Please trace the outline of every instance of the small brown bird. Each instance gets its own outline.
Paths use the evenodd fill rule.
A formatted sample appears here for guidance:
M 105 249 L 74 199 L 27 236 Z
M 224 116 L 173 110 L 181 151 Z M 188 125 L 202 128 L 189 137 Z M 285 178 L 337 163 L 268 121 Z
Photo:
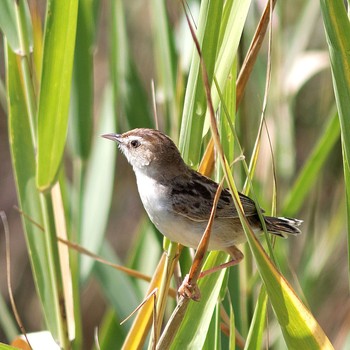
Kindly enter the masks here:
M 173 141 L 168 136 L 157 130 L 141 128 L 129 131 L 123 134 L 104 134 L 103 137 L 117 142 L 120 149 L 132 166 L 136 176 L 138 189 L 143 205 L 150 219 L 162 234 L 171 240 L 180 243 L 185 246 L 196 248 L 207 226 L 218 184 L 209 178 L 202 175 L 186 165 Z M 230 192 L 223 188 L 218 203 L 209 243 L 208 250 L 223 250 L 228 252 L 237 263 L 244 257 L 235 245 L 245 242 L 246 238 Z M 269 233 L 283 237 L 287 234 L 297 235 L 301 232 L 298 227 L 303 221 L 291 218 L 264 216 L 266 227 Z M 262 227 L 254 201 L 243 194 L 239 193 L 240 198 L 246 217 L 254 232 L 258 233 L 262 232 Z

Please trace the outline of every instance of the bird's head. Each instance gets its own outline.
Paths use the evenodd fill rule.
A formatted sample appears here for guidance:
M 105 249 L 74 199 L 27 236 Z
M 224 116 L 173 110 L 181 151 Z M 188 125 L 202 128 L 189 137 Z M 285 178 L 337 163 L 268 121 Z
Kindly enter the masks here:
M 117 142 L 120 149 L 132 166 L 135 172 L 140 171 L 152 176 L 159 174 L 168 177 L 167 175 L 172 175 L 176 176 L 179 171 L 183 171 L 188 168 L 183 161 L 179 152 L 173 141 L 167 136 L 161 132 L 153 129 L 139 128 L 128 131 L 123 134 L 106 134 L 101 136 L 103 137 Z

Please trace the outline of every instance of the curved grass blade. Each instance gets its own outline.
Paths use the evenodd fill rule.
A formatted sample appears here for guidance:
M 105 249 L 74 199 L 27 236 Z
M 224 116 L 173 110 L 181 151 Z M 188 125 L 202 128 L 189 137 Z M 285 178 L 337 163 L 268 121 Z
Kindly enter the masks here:
M 343 1 L 339 0 L 329 1 L 321 0 L 321 8 L 329 49 L 333 81 L 333 85 L 339 116 L 342 139 L 344 174 L 346 189 L 347 200 L 348 234 L 348 253 L 350 263 L 350 166 L 349 164 L 350 156 L 350 103 L 349 105 L 350 97 L 350 22 Z M 349 272 L 350 270 L 350 264 L 349 262 Z
M 9 123 L 9 138 L 12 162 L 14 171 L 18 196 L 21 210 L 36 222 L 42 225 L 43 221 L 41 209 L 40 198 L 35 185 L 35 161 L 34 148 L 30 132 L 29 120 L 22 90 L 21 82 L 17 58 L 8 47 L 6 58 L 8 75 L 7 80 Z M 45 237 L 38 227 L 24 219 L 23 224 L 30 260 L 32 267 L 36 288 L 42 304 L 47 325 L 55 338 L 58 338 L 57 327 L 57 318 L 54 311 L 52 313 L 52 307 L 55 303 L 54 293 L 51 281 L 51 275 L 49 271 L 49 262 L 46 249 Z
M 180 135 L 179 144 L 179 148 L 185 161 L 192 166 L 196 166 L 199 162 L 200 150 L 206 105 L 205 95 L 201 76 L 199 55 L 194 49 L 191 65 L 186 91 Z M 223 1 L 202 1 L 200 10 L 197 33 L 198 39 L 202 45 L 203 57 L 207 67 L 210 81 L 213 75 L 215 64 L 216 54 L 220 29 L 219 22 L 221 25 L 221 20 L 223 8 Z
M 78 1 L 60 0 L 50 0 L 48 3 L 45 30 L 42 73 L 38 111 L 38 144 L 37 167 L 37 186 L 42 191 L 47 190 L 54 184 L 62 158 L 66 139 L 68 120 L 68 113 L 72 72 L 77 18 Z

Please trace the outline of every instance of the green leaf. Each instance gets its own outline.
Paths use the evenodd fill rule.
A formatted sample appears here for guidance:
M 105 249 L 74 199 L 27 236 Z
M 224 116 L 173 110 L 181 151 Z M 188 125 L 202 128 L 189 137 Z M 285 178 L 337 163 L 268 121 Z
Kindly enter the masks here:
M 9 123 L 9 139 L 11 151 L 11 155 L 20 207 L 22 211 L 38 224 L 43 225 L 43 220 L 41 209 L 40 198 L 35 185 L 35 159 L 34 148 L 30 132 L 29 121 L 22 88 L 17 58 L 9 48 L 7 48 L 6 68 L 8 73 L 7 80 Z M 53 287 L 49 271 L 49 262 L 46 249 L 45 237 L 43 232 L 37 227 L 22 217 L 26 240 L 36 288 L 42 304 L 47 325 L 54 337 L 58 336 L 57 331 L 57 321 L 55 313 L 52 311 L 52 307 L 55 303 Z
M 54 184 L 62 158 L 66 139 L 68 119 L 68 113 L 72 72 L 76 29 L 78 4 L 77 0 L 72 1 L 66 0 L 50 0 L 48 3 L 44 44 L 42 76 L 40 90 L 38 112 L 38 126 L 37 185 L 40 190 L 44 191 L 48 189 Z
M 186 90 L 179 143 L 179 148 L 185 161 L 192 166 L 196 166 L 199 161 L 203 126 L 206 109 L 206 102 L 199 57 L 196 49 L 194 48 L 190 70 Z M 202 53 L 209 79 L 209 84 L 212 81 L 216 56 L 220 26 L 223 9 L 223 1 L 207 1 L 202 1 L 200 11 L 198 23 L 197 37 L 198 41 L 201 46 Z
M 350 261 L 350 171 L 349 163 L 350 155 L 350 100 L 350 23 L 347 15 L 345 6 L 343 1 L 339 0 L 329 1 L 321 0 L 321 8 L 329 50 L 333 80 L 333 86 L 339 115 L 342 141 L 344 172 L 347 198 L 348 236 L 349 247 L 348 245 L 349 263 Z M 350 262 L 349 264 L 349 274 L 350 272 Z
M 324 332 L 310 312 L 301 301 L 284 277 L 276 268 L 263 249 L 260 243 L 251 230 L 245 218 L 241 217 L 241 221 L 247 236 L 248 242 L 254 257 L 257 264 L 258 270 L 266 288 L 268 296 L 281 328 L 284 338 L 289 349 L 334 349 Z
M 21 53 L 20 35 L 18 31 L 18 23 L 16 16 L 16 7 L 18 12 L 20 6 L 23 11 L 25 19 L 25 22 L 20 24 L 25 25 L 24 31 L 28 34 L 29 46 L 33 45 L 32 29 L 30 19 L 28 4 L 26 1 L 21 1 L 16 5 L 16 1 L 12 0 L 2 0 L 0 3 L 0 28 L 4 34 L 12 50 L 18 54 L 22 54 Z
M 236 57 L 238 47 L 246 20 L 251 2 L 251 0 L 245 0 L 243 1 L 226 1 L 225 4 L 220 31 L 220 46 L 216 57 L 214 74 L 215 74 L 216 81 L 220 91 L 224 91 L 225 87 L 230 76 L 230 71 Z M 211 93 L 214 110 L 216 110 L 220 101 L 220 96 L 216 84 L 211 87 Z M 206 115 L 206 119 L 209 119 L 209 111 L 207 110 Z M 209 128 L 209 123 L 207 127 Z

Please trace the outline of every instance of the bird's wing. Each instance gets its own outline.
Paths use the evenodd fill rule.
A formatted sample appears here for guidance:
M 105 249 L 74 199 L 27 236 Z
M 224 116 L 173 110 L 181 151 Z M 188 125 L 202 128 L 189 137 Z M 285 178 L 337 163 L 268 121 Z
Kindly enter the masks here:
M 172 211 L 189 219 L 195 221 L 208 221 L 212 208 L 213 200 L 217 190 L 218 184 L 212 180 L 194 171 L 185 179 L 183 177 L 174 179 L 174 185 L 171 193 L 172 207 Z M 223 189 L 218 202 L 215 218 L 238 218 L 238 214 L 231 195 L 227 189 Z M 239 192 L 240 199 L 246 216 L 251 216 L 257 213 L 255 204 L 253 200 Z

